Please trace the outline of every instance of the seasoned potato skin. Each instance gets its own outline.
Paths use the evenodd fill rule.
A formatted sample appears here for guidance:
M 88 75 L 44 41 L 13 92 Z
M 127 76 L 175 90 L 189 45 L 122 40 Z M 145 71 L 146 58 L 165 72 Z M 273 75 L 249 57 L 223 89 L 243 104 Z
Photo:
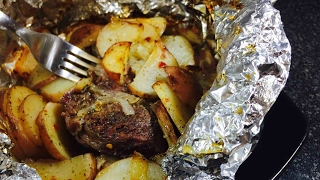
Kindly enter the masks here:
M 166 68 L 165 66 L 165 71 L 167 74 L 168 83 L 177 96 L 178 96 L 183 103 L 186 104 L 192 108 L 196 108 L 195 107 L 197 103 L 200 99 L 203 93 L 201 87 L 194 77 L 188 71 L 176 66 L 167 66 Z

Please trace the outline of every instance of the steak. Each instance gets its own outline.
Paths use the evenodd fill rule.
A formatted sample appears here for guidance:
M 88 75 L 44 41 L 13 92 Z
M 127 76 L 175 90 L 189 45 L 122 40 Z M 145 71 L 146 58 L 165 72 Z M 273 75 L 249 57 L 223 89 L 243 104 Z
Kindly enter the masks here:
M 167 145 L 154 113 L 150 107 L 152 102 L 148 102 L 132 95 L 127 91 L 126 85 L 120 85 L 107 78 L 105 74 L 102 76 L 92 72 L 91 76 L 93 84 L 89 86 L 86 90 L 80 92 L 72 91 L 65 94 L 61 100 L 65 108 L 63 114 L 68 129 L 78 142 L 84 146 L 104 154 L 122 156 L 130 155 L 135 151 L 139 152 L 146 156 L 149 156 L 163 152 L 167 149 Z

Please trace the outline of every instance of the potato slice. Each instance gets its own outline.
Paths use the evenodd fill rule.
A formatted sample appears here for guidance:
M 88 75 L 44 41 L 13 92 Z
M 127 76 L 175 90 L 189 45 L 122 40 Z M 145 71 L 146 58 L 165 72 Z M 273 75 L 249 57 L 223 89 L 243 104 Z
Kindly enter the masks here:
M 185 126 L 188 121 L 193 114 L 193 111 L 188 108 L 178 97 L 173 91 L 167 83 L 163 81 L 157 81 L 152 87 L 155 91 L 163 104 L 168 112 L 172 120 L 176 126 L 180 133 L 182 133 Z
M 162 36 L 161 40 L 162 38 L 163 43 L 171 54 L 174 56 L 178 63 L 180 67 L 186 69 L 187 66 L 190 66 L 195 65 L 194 54 L 194 52 L 193 48 L 190 43 L 185 37 L 181 36 Z
M 37 94 L 29 94 L 23 101 L 19 107 L 19 117 L 21 121 L 22 125 L 23 128 L 26 135 L 35 145 L 39 146 L 43 146 L 42 140 L 41 140 L 38 126 L 36 125 L 36 121 L 37 117 L 41 110 L 45 107 L 46 103 L 46 102 L 43 98 L 43 97 Z
M 37 159 L 40 158 L 48 157 L 48 154 L 46 150 L 42 147 L 40 147 L 36 145 L 30 140 L 26 134 L 22 125 L 22 122 L 19 117 L 19 109 L 20 105 L 27 96 L 31 94 L 36 94 L 35 92 L 28 88 L 23 86 L 14 86 L 8 90 L 8 93 L 6 97 L 6 109 L 8 125 L 10 126 L 10 130 L 13 134 L 15 136 L 10 138 L 15 138 L 17 142 L 26 156 L 28 157 Z
M 37 118 L 36 122 L 39 128 L 40 136 L 44 146 L 50 154 L 53 157 L 58 160 L 63 160 L 71 158 L 73 156 L 74 140 L 70 133 L 68 131 L 66 127 L 65 121 L 61 115 L 63 108 L 62 104 L 58 103 L 48 102 L 44 108 L 39 114 Z
M 2 119 L 1 118 L 1 123 L 3 126 L 5 132 L 9 137 L 14 145 L 10 152 L 15 158 L 19 160 L 24 159 L 27 157 L 22 150 L 22 148 L 20 147 L 18 142 L 13 133 L 13 131 L 10 126 L 6 111 L 7 101 L 7 95 L 9 90 L 7 89 L 5 90 L 1 90 L 0 93 L 0 111 Z
M 0 92 L 0 117 L 5 117 L 6 113 L 4 112 L 5 100 L 5 95 L 7 91 L 6 90 L 8 89 L 4 88 L 2 89 L 1 87 Z
M 27 46 L 23 46 L 23 51 L 21 55 L 15 64 L 14 72 L 16 72 L 20 77 L 24 78 L 28 78 L 30 74 L 38 63 L 37 62 L 34 58 L 30 50 Z
M 15 43 L 10 43 L 7 48 L 6 54 L 5 63 L 1 64 L 2 69 L 9 75 L 17 74 L 17 72 L 15 72 L 15 65 L 17 61 L 18 61 L 22 54 L 24 50 L 23 47 L 19 46 Z
M 159 36 L 161 36 L 164 32 L 166 28 L 167 24 L 166 18 L 160 17 L 153 17 L 151 18 L 143 18 L 129 19 L 125 19 L 125 21 L 134 22 L 132 21 L 137 21 L 143 23 L 147 23 L 155 27 L 156 30 Z
M 136 157 L 130 157 L 128 158 L 119 160 L 106 167 L 99 172 L 96 177 L 95 180 L 106 180 L 104 179 L 113 180 L 135 180 L 135 179 L 139 180 L 143 178 L 146 179 L 158 180 L 162 180 L 166 179 L 166 176 L 161 167 L 157 164 L 151 161 L 142 158 Z M 138 167 L 140 168 L 136 169 L 134 169 Z M 138 170 L 144 170 L 142 171 L 138 172 L 140 171 Z M 143 174 L 142 176 L 140 175 Z
M 141 34 L 143 31 L 143 25 L 141 24 L 132 23 L 123 21 L 114 20 L 109 23 L 105 26 L 103 28 L 100 32 L 97 38 L 97 43 L 96 45 L 99 53 L 101 57 L 103 57 L 105 53 L 111 46 L 117 42 L 127 41 L 130 42 L 137 42 L 140 38 Z
M 162 80 L 166 80 L 167 75 L 164 70 L 164 67 L 169 66 L 178 66 L 178 64 L 174 57 L 170 54 L 161 41 L 157 41 L 155 47 L 150 56 L 143 66 L 137 74 L 132 83 L 129 84 L 129 88 L 133 94 L 134 94 L 141 97 L 148 97 L 155 98 L 156 94 L 152 87 L 153 84 L 157 81 Z
M 51 72 L 43 68 L 41 65 L 37 64 L 34 69 L 30 74 L 27 81 L 27 87 L 32 88 L 30 89 L 36 90 L 43 87 L 44 86 L 49 83 L 56 79 L 59 76 L 57 76 Z
M 155 45 L 155 41 L 160 40 L 161 35 L 162 33 L 157 31 L 156 27 L 146 22 L 147 20 L 143 18 L 139 18 L 135 19 L 122 19 L 122 21 L 124 21 L 134 23 L 142 23 L 143 27 L 143 31 L 141 34 L 140 38 L 137 42 L 132 44 L 130 50 L 130 55 L 131 55 L 140 60 L 142 60 L 146 61 L 149 57 L 152 52 Z
M 74 88 L 77 83 L 60 77 L 39 89 L 41 94 L 49 101 L 54 102 L 60 102 L 61 97 L 67 92 Z
M 161 128 L 165 138 L 169 146 L 176 144 L 177 140 L 178 139 L 176 134 L 175 133 L 174 127 L 171 121 L 170 117 L 163 104 L 161 101 L 158 101 L 152 105 L 152 108 L 156 115 L 158 119 L 158 122 Z
M 128 60 L 130 49 L 131 42 L 120 42 L 113 44 L 106 52 L 102 60 L 102 65 L 109 77 L 115 81 L 120 83 L 121 84 L 125 83 L 124 82 L 124 77 L 127 73 L 128 69 Z
M 88 153 L 87 154 L 76 156 L 70 159 L 67 159 L 63 161 L 50 160 L 46 160 L 44 159 L 33 162 L 26 162 L 26 164 L 35 169 L 43 180 L 51 180 L 55 179 L 60 180 L 93 180 L 96 175 L 97 171 L 96 159 L 94 158 L 92 154 Z
M 196 105 L 200 99 L 203 93 L 200 85 L 192 75 L 192 74 L 185 70 L 175 66 L 167 66 L 166 68 L 165 66 L 165 71 L 168 75 L 167 80 L 168 78 L 168 83 L 174 92 L 184 104 L 187 104 L 191 109 L 195 109 Z
M 96 44 L 97 38 L 100 32 L 103 27 L 102 25 L 93 24 L 87 23 L 89 24 L 83 24 L 77 28 L 69 34 L 67 36 L 68 39 L 66 40 L 68 41 L 72 44 L 82 49 L 86 48 L 87 47 L 92 46 Z

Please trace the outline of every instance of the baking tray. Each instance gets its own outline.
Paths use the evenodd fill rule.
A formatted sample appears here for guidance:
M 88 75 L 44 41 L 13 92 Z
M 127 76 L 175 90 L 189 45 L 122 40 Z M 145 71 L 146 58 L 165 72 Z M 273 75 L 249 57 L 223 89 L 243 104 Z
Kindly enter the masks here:
M 293 102 L 284 92 L 282 92 L 275 103 L 265 117 L 263 128 L 260 139 L 256 147 L 252 153 L 244 163 L 240 167 L 236 174 L 236 180 L 262 180 L 277 179 L 294 157 L 302 146 L 308 134 L 308 123 L 298 107 Z

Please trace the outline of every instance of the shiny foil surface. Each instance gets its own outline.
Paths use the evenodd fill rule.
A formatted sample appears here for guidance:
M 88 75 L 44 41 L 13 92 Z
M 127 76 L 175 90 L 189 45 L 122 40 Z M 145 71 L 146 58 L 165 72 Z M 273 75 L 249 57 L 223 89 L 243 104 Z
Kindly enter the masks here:
M 155 1 L 145 0 L 94 0 L 51 1 L 47 0 L 18 0 L 16 1 L 0 1 L 0 9 L 19 22 L 24 22 L 27 26 L 35 27 L 40 24 L 51 26 L 55 25 L 68 26 L 73 22 L 87 19 L 91 16 L 107 17 L 111 14 L 124 18 L 129 17 L 132 12 L 138 10 L 149 16 L 163 16 L 167 18 L 196 22 L 201 30 L 203 42 L 215 39 L 217 45 L 214 50 L 220 58 L 217 68 L 217 77 L 209 91 L 205 94 L 197 105 L 196 112 L 190 120 L 177 144 L 169 149 L 162 163 L 163 168 L 167 174 L 169 179 L 233 179 L 237 170 L 241 164 L 250 154 L 259 140 L 258 136 L 262 127 L 264 117 L 275 101 L 286 83 L 289 73 L 291 57 L 291 48 L 283 28 L 279 11 L 272 6 L 273 1 L 263 0 L 244 0 L 190 1 L 184 0 L 180 1 L 168 0 Z M 8 152 L 12 145 L 10 139 L 0 132 L 0 145 L 1 149 L 0 174 L 0 179 L 40 179 L 35 171 L 23 164 L 14 162 Z M 3 75 L 0 79 L 1 87 L 10 86 L 14 82 Z M 5 46 L 8 38 L 4 32 L 0 31 L 1 46 Z M 39 19 L 37 14 L 39 9 L 44 17 Z M 4 58 L 2 49 L 0 55 L 0 61 L 3 62 Z
M 39 180 L 41 179 L 35 169 L 31 168 L 25 164 L 14 161 L 11 157 L 9 153 L 9 151 L 12 147 L 13 145 L 10 139 L 6 134 L 2 133 L 0 133 L 0 179 L 5 180 L 24 180 L 26 179 Z
M 251 1 L 241 1 L 244 7 L 240 10 L 235 10 L 229 7 L 216 7 L 214 17 L 214 24 L 221 58 L 218 67 L 218 76 L 211 88 L 198 104 L 196 111 L 175 147 L 170 148 L 163 162 L 163 166 L 171 179 L 234 179 L 236 171 L 244 160 L 250 155 L 258 141 L 257 135 L 259 134 L 264 117 L 277 98 L 288 78 L 291 58 L 291 46 L 284 32 L 279 11 L 275 10 L 269 1 Z

